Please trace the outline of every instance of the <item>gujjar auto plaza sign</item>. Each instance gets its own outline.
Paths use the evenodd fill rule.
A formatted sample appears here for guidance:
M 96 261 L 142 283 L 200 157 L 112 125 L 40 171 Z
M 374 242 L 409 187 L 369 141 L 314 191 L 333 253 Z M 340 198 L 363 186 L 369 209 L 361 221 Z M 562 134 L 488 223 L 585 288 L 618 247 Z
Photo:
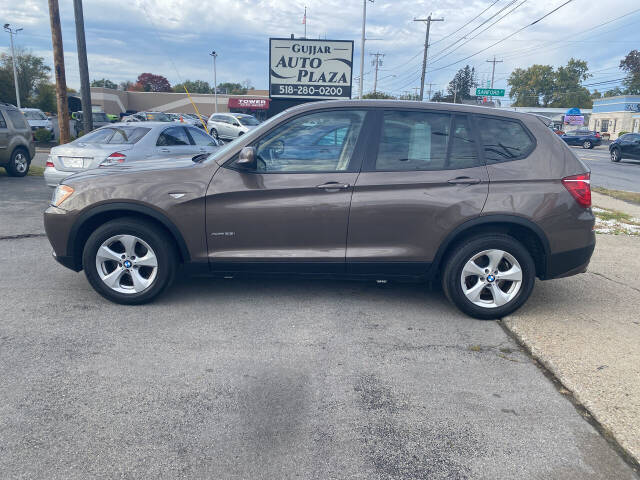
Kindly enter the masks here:
M 316 98 L 320 99 L 343 98 L 351 98 L 352 84 L 353 41 L 290 39 L 270 38 L 270 98 Z

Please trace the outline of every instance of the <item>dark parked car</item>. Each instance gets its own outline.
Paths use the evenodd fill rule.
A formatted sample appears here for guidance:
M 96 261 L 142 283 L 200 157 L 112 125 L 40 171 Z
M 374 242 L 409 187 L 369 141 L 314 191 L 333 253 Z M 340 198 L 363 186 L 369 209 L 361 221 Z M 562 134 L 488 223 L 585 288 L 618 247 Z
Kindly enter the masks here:
M 122 304 L 138 304 L 150 301 L 170 285 L 180 263 L 189 271 L 227 277 L 248 274 L 279 274 L 364 279 L 441 280 L 446 296 L 465 313 L 478 318 L 499 318 L 519 308 L 529 298 L 536 277 L 546 280 L 585 272 L 595 245 L 589 170 L 555 134 L 535 116 L 471 106 L 376 100 L 308 103 L 285 111 L 212 154 L 188 160 L 99 170 L 69 176 L 57 189 L 45 216 L 45 227 L 57 261 L 76 271 L 83 269 L 89 282 L 104 297 Z
M 618 162 L 623 159 L 636 159 L 640 160 L 640 133 L 629 133 L 621 136 L 610 144 L 609 148 L 610 156 L 612 162 Z
M 585 149 L 590 149 L 601 144 L 602 140 L 601 135 L 597 132 L 588 130 L 578 129 L 579 130 L 569 131 L 559 136 L 569 145 L 576 146 L 581 146 Z

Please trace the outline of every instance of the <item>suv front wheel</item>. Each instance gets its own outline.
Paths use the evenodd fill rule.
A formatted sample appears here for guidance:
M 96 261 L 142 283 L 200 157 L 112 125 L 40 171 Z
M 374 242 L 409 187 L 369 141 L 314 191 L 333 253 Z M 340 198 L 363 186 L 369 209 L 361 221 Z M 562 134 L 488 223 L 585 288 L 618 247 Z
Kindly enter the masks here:
M 122 304 L 135 305 L 149 302 L 166 289 L 173 281 L 177 265 L 176 254 L 173 241 L 166 232 L 149 222 L 135 218 L 123 218 L 108 222 L 96 229 L 87 240 L 83 253 L 83 266 L 87 279 L 96 291 L 109 300 Z
M 5 167 L 8 175 L 14 177 L 22 177 L 26 176 L 29 170 L 30 164 L 29 154 L 25 149 L 21 148 L 16 148 L 12 154 L 9 162 Z
M 454 251 L 445 264 L 442 280 L 443 289 L 450 301 L 466 314 L 479 319 L 498 319 L 510 314 L 523 305 L 531 294 L 535 281 L 535 264 L 530 254 L 522 244 L 508 235 L 495 234 L 472 238 Z

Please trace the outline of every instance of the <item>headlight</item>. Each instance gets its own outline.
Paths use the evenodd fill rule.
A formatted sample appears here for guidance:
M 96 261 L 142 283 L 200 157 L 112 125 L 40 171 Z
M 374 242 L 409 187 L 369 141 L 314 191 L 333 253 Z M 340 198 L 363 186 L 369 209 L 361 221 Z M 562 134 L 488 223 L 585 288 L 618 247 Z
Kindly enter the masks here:
M 73 194 L 74 190 L 72 187 L 65 185 L 58 185 L 55 190 L 51 203 L 52 205 L 57 207 L 66 200 L 69 196 Z

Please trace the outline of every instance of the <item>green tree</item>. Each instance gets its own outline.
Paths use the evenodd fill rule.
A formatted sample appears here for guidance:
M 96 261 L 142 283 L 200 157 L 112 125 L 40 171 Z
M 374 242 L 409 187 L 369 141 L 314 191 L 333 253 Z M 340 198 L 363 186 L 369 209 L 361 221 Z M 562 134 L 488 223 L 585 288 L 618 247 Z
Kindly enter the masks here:
M 183 83 L 177 84 L 173 86 L 173 91 L 183 93 L 185 92 L 185 86 L 189 93 L 196 93 L 205 94 L 212 93 L 212 89 L 208 82 L 201 80 L 191 81 L 186 79 Z
M 546 107 L 552 100 L 552 96 L 554 88 L 554 72 L 552 66 L 546 65 L 535 64 L 526 69 L 517 68 L 512 72 L 508 80 L 508 84 L 510 87 L 509 98 L 514 99 L 513 106 L 520 106 L 537 107 L 542 106 Z
M 362 96 L 363 99 L 394 99 L 395 97 L 391 95 L 390 95 L 383 92 L 378 91 L 374 92 L 371 92 L 367 93 Z
M 117 84 L 109 80 L 110 79 L 102 78 L 104 79 L 96 80 L 98 79 L 91 81 L 90 87 L 101 87 L 115 90 L 118 88 Z
M 591 98 L 594 99 L 598 99 L 602 98 L 602 93 L 596 89 L 592 92 L 591 93 Z
M 217 88 L 219 93 L 226 93 L 232 95 L 245 95 L 249 89 L 240 83 L 225 82 L 223 83 L 219 83 Z
M 28 99 L 35 94 L 36 87 L 39 83 L 48 81 L 49 79 L 51 68 L 44 63 L 44 58 L 37 56 L 26 50 L 20 49 L 16 49 L 16 62 L 21 103 L 25 105 L 28 104 Z M 12 61 L 11 55 L 3 53 L 0 56 L 0 69 L 3 73 L 0 76 L 0 100 L 10 103 L 16 104 L 15 89 L 13 78 Z
M 605 92 L 604 91 L 603 97 L 610 97 L 624 95 L 625 93 L 620 87 L 616 87 L 614 88 L 609 90 Z
M 627 74 L 623 82 L 626 87 L 626 93 L 635 95 L 640 94 L 640 52 L 637 50 L 632 50 L 620 63 L 619 67 L 627 73 Z
M 430 101 L 437 102 L 445 102 L 449 101 L 447 97 L 440 91 L 438 91 L 434 93 L 431 98 Z
M 552 101 L 549 106 L 556 107 L 567 107 L 592 108 L 593 103 L 589 90 L 582 86 L 582 82 L 591 76 L 588 72 L 587 62 L 571 58 L 568 62 L 566 66 L 557 68 L 555 75 Z
M 462 100 L 467 100 L 477 98 L 471 92 L 475 93 L 475 89 L 478 85 L 476 79 L 475 70 L 476 69 L 467 65 L 458 71 L 455 75 L 453 79 L 449 84 L 447 88 L 449 94 L 448 96 L 455 99 L 456 103 L 462 103 Z
M 57 102 L 56 98 L 55 85 L 48 82 L 41 82 L 36 87 L 35 94 L 29 101 L 29 106 L 37 108 L 45 112 L 55 112 L 57 109 Z

